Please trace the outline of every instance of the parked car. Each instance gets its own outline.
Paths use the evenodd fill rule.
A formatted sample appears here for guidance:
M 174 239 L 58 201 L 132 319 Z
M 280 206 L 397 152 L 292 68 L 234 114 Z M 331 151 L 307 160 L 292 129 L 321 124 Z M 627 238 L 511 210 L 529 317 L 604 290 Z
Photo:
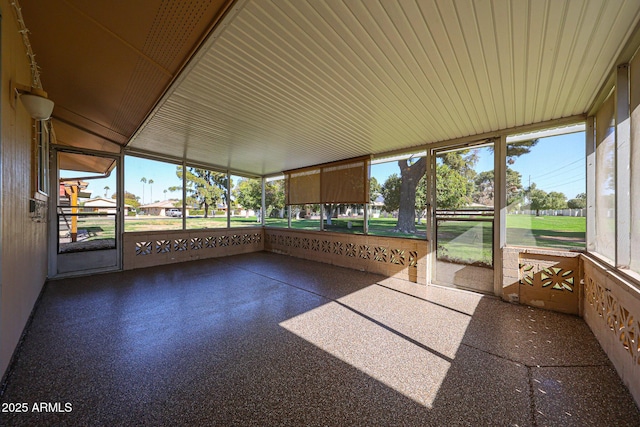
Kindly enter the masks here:
M 166 210 L 166 216 L 169 217 L 182 217 L 182 210 L 180 209 L 175 208 L 171 208 Z

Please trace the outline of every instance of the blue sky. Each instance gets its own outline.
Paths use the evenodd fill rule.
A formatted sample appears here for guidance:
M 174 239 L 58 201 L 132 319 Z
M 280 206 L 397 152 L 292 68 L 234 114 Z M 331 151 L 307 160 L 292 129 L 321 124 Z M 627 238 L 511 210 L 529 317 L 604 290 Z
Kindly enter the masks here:
M 542 138 L 529 154 L 519 157 L 510 167 L 522 174 L 522 183 L 526 188 L 529 184 L 529 179 L 545 192 L 558 191 L 564 193 L 567 199 L 574 198 L 577 194 L 585 192 L 585 137 L 583 132 Z M 153 200 L 164 200 L 170 198 L 181 198 L 181 192 L 172 192 L 167 190 L 173 186 L 180 186 L 181 182 L 176 173 L 176 165 L 130 156 L 125 156 L 125 189 L 139 196 L 142 202 L 143 188 L 141 177 L 154 181 L 154 185 L 144 184 L 144 202 L 149 204 Z M 382 184 L 391 173 L 399 173 L 397 161 L 387 163 L 372 165 L 372 175 Z M 115 173 L 109 178 L 90 181 L 89 189 L 96 195 L 104 196 L 104 187 L 109 185 L 108 197 L 115 193 Z M 476 166 L 477 173 L 493 169 L 493 156 L 485 149 L 480 149 L 480 158 Z
M 567 199 L 574 198 L 577 194 L 586 192 L 585 179 L 585 132 L 576 133 L 543 138 L 534 146 L 529 154 L 518 157 L 510 167 L 522 174 L 522 183 L 525 188 L 529 186 L 529 182 L 536 183 L 537 187 L 547 192 L 555 191 L 564 193 Z M 396 161 L 372 165 L 372 174 L 381 185 L 392 173 L 400 173 Z M 493 155 L 487 148 L 478 149 L 479 159 L 475 169 L 477 173 L 493 169 Z
M 555 191 L 564 193 L 568 200 L 574 198 L 577 194 L 586 192 L 585 173 L 586 169 L 585 146 L 585 136 L 584 132 L 540 138 L 538 145 L 534 146 L 530 154 L 517 158 L 511 168 L 522 174 L 522 182 L 525 187 L 529 187 L 529 178 L 531 183 L 536 183 L 537 187 L 547 192 Z

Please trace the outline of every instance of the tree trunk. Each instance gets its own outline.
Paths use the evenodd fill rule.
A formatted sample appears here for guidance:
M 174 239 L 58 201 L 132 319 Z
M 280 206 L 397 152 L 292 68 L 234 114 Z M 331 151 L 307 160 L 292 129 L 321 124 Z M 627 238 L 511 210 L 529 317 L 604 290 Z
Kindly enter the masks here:
M 325 210 L 326 224 L 327 225 L 332 225 L 332 215 L 333 217 L 332 207 L 333 205 L 329 204 L 331 205 L 325 205 L 324 210 Z
M 401 177 L 400 200 L 397 225 L 393 231 L 407 233 L 416 233 L 415 219 L 416 211 L 415 207 L 416 195 L 416 189 L 420 180 L 426 171 L 426 158 L 422 156 L 414 165 L 409 165 L 406 160 L 399 160 L 398 163 L 401 173 Z
M 208 210 L 209 206 L 205 201 L 204 206 L 204 218 L 208 218 Z

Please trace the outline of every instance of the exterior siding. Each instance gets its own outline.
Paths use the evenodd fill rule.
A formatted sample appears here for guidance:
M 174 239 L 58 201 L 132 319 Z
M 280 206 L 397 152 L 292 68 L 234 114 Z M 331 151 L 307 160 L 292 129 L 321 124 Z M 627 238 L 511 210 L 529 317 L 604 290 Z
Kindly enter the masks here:
M 46 279 L 47 271 L 47 222 L 34 222 L 29 216 L 29 200 L 32 196 L 31 192 L 32 120 L 19 102 L 13 108 L 11 100 L 10 81 L 28 86 L 31 76 L 25 48 L 19 33 L 13 8 L 8 0 L 2 0 L 0 4 L 2 16 L 1 75 L 1 131 L 0 152 L 1 170 L 0 241 L 1 249 L 0 284 L 0 371 L 4 375 L 24 328 Z

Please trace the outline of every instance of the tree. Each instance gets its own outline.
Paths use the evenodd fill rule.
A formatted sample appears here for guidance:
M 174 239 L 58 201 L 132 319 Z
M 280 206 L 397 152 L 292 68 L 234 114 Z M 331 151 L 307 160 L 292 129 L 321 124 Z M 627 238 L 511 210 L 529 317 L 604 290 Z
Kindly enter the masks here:
M 522 155 L 530 153 L 531 149 L 539 142 L 539 138 L 530 140 L 515 142 L 507 144 L 507 153 L 506 151 L 507 163 L 510 165 L 514 163 L 516 158 Z
M 150 186 L 150 198 L 152 204 L 153 202 L 152 189 L 152 185 L 154 182 L 154 180 L 149 178 L 148 183 Z
M 261 181 L 253 179 L 240 179 L 234 190 L 235 201 L 248 210 L 251 209 L 255 211 L 261 210 L 262 200 L 262 188 Z
M 466 179 L 466 195 L 468 200 L 472 200 L 472 196 L 475 191 L 475 180 L 477 173 L 474 168 L 478 160 L 478 150 L 457 150 L 438 155 L 438 160 Z
M 144 186 L 147 182 L 147 179 L 144 177 L 142 177 L 140 181 L 141 182 L 143 183 L 143 187 L 142 202 L 144 205 Z
M 566 196 L 560 192 L 550 192 L 547 196 L 544 210 L 545 209 L 549 209 L 556 210 L 565 209 L 567 206 Z
M 381 194 L 384 200 L 383 210 L 389 213 L 395 212 L 399 209 L 400 203 L 400 194 L 401 180 L 399 176 L 394 173 L 387 178 L 384 183 L 381 187 Z
M 129 205 L 135 208 L 136 209 L 140 206 L 139 197 L 132 193 L 127 191 L 125 191 L 124 196 L 124 203 L 125 205 Z M 112 199 L 117 199 L 117 193 L 112 194 Z
M 187 168 L 186 175 L 186 187 L 187 192 L 198 206 L 204 209 L 204 217 L 207 218 L 210 206 L 215 206 L 219 201 L 223 200 L 228 208 L 230 206 L 226 191 L 227 187 L 228 179 L 226 174 L 198 168 Z M 176 172 L 177 176 L 182 180 L 183 170 L 182 166 L 178 166 Z
M 105 186 L 104 188 L 105 192 L 104 195 L 106 199 L 108 192 L 110 189 L 110 187 L 109 186 Z
M 446 164 L 438 164 L 436 167 L 436 204 L 438 209 L 456 209 L 463 206 L 469 202 L 466 197 L 468 180 L 457 171 L 453 169 Z
M 536 216 L 540 216 L 540 210 L 546 209 L 546 203 L 547 193 L 543 190 L 537 188 L 535 183 L 532 183 L 527 192 L 528 193 L 528 197 L 530 201 L 530 209 L 536 211 Z
M 369 186 L 369 198 L 371 203 L 372 203 L 381 195 L 382 187 L 375 177 L 371 177 L 370 179 Z
M 506 168 L 507 202 L 507 206 L 511 206 L 517 203 L 522 201 L 523 197 L 523 186 L 521 181 L 522 175 L 518 172 L 514 170 L 509 167 Z
M 476 175 L 474 182 L 475 186 L 475 191 L 472 197 L 473 202 L 487 206 L 492 206 L 494 203 L 494 170 L 482 172 Z
M 416 227 L 415 221 L 416 211 L 416 190 L 419 183 L 426 171 L 426 157 L 422 157 L 416 161 L 412 159 L 401 160 L 397 161 L 401 172 L 400 193 L 397 225 L 393 231 L 407 233 L 416 233 Z
M 428 204 L 428 197 L 427 178 L 426 173 L 420 180 L 416 189 L 416 203 L 415 207 L 418 218 L 418 224 L 420 224 L 422 218 L 426 216 L 426 211 Z
M 285 210 L 285 201 L 284 180 L 276 180 L 265 183 L 265 199 L 266 213 L 270 216 L 272 211 L 277 210 L 278 214 L 278 217 L 283 218 Z
M 485 171 L 478 174 L 475 179 L 475 191 L 472 198 L 475 203 L 486 205 L 493 205 L 495 196 L 494 191 L 494 173 L 492 169 L 491 171 Z M 522 195 L 523 187 L 521 181 L 521 174 L 507 166 L 506 172 L 507 206 L 511 206 L 516 203 L 522 200 Z
M 573 209 L 584 209 L 586 206 L 586 194 L 584 193 L 580 193 L 573 199 L 568 200 L 567 203 L 568 208 Z

